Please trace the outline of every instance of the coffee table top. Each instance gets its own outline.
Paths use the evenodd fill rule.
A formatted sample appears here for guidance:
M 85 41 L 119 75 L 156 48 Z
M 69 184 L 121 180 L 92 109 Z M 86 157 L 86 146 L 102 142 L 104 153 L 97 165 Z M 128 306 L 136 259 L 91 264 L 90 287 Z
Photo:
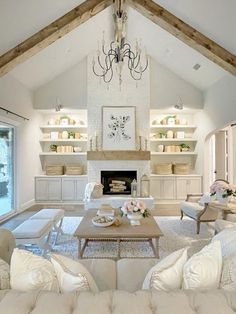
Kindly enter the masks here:
M 92 220 L 93 217 L 96 216 L 97 210 L 88 210 L 75 232 L 74 235 L 79 238 L 86 238 L 103 239 L 108 238 L 112 239 L 119 238 L 157 238 L 163 235 L 158 225 L 153 217 L 151 216 L 141 219 L 141 225 L 137 226 L 131 226 L 129 221 L 126 216 L 121 218 L 121 224 L 118 226 L 113 225 L 108 227 L 97 227 L 93 225 Z

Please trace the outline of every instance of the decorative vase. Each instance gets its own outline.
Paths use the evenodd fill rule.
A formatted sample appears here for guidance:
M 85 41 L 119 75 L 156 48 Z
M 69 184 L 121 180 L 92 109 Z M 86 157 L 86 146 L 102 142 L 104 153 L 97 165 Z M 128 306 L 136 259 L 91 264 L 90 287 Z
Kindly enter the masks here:
M 140 213 L 134 213 L 132 214 L 127 214 L 127 217 L 130 221 L 131 226 L 137 226 L 141 224 L 140 221 L 142 218 L 142 214 Z

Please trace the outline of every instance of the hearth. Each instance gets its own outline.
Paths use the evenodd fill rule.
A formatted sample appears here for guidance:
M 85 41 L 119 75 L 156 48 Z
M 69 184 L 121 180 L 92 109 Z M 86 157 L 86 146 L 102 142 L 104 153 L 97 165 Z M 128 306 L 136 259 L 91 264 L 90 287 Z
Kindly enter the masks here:
M 131 183 L 134 179 L 137 180 L 137 171 L 122 171 L 118 170 L 120 171 L 101 171 L 101 183 L 102 183 L 104 187 L 103 192 L 104 195 L 115 195 L 119 194 L 126 195 L 130 195 L 131 193 Z

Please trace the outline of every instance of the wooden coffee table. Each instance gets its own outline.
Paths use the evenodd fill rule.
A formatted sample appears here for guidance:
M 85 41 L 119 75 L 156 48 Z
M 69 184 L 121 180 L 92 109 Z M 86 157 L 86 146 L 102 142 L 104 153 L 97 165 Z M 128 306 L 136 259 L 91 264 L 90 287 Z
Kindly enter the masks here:
M 118 226 L 113 225 L 108 227 L 97 227 L 93 225 L 92 220 L 93 217 L 96 216 L 97 210 L 92 210 L 90 209 L 85 215 L 82 220 L 75 232 L 74 235 L 78 240 L 78 258 L 84 258 L 83 255 L 86 247 L 90 241 L 113 241 L 117 242 L 117 259 L 121 258 L 120 257 L 120 243 L 123 241 L 144 241 L 148 242 L 153 250 L 155 258 L 159 258 L 159 239 L 163 234 L 155 220 L 152 216 L 150 216 L 141 220 L 141 225 L 137 226 L 131 226 L 129 220 L 125 217 L 121 217 L 121 224 Z M 82 246 L 81 240 L 85 240 Z M 97 256 L 92 258 L 98 258 Z

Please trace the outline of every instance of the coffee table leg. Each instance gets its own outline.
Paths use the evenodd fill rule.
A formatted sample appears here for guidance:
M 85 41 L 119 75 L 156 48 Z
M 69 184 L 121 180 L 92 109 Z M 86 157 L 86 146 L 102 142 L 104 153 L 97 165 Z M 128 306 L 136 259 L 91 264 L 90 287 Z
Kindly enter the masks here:
M 117 239 L 117 259 L 120 259 L 120 239 Z
M 157 238 L 149 239 L 150 244 L 153 250 L 155 257 L 159 259 L 159 237 Z

